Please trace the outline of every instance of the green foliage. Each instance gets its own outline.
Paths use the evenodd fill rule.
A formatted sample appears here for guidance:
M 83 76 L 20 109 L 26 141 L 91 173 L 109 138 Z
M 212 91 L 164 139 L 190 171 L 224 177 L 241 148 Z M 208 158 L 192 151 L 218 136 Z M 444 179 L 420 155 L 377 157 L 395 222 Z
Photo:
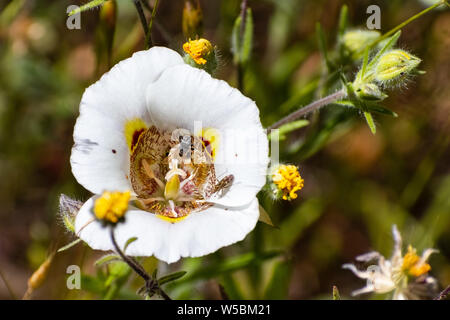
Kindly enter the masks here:
M 61 252 L 65 251 L 71 248 L 83 240 L 80 239 L 77 239 L 73 241 L 66 245 L 62 247 L 57 250 L 58 253 Z
M 286 124 L 280 127 L 278 132 L 278 136 L 279 140 L 284 140 L 286 139 L 286 135 L 291 132 L 297 130 L 306 126 L 309 124 L 309 120 L 298 120 Z M 268 136 L 269 140 L 273 139 L 276 132 L 272 131 Z
M 93 0 L 83 5 L 78 8 L 73 10 L 68 13 L 68 16 L 71 16 L 88 10 L 93 9 L 100 6 L 104 4 L 108 1 L 111 1 L 109 0 Z
M 245 24 L 242 23 L 242 16 L 238 16 L 235 21 L 232 33 L 231 42 L 231 49 L 234 56 L 234 60 L 235 64 L 246 64 L 249 60 L 251 56 L 251 52 L 253 47 L 253 23 L 252 12 L 250 8 L 247 8 L 245 16 Z
M 265 290 L 264 299 L 275 300 L 280 300 L 285 299 L 288 295 L 289 285 L 291 281 L 292 271 L 292 262 L 280 261 L 274 265 L 271 278 Z
M 162 277 L 158 279 L 159 286 L 160 285 L 175 281 L 183 277 L 187 272 L 185 271 L 180 271 Z

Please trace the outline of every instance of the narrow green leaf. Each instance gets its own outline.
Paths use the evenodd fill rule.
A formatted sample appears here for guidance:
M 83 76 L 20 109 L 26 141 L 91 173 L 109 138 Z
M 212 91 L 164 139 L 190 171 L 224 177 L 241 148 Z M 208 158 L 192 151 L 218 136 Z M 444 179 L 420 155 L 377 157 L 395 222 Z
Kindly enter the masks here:
M 361 80 L 364 79 L 366 72 L 368 64 L 369 51 L 369 47 L 368 49 L 367 47 L 364 53 L 363 63 L 361 68 L 360 72 L 358 72 L 357 78 Z
M 77 239 L 73 241 L 57 250 L 58 253 L 61 252 L 65 251 L 69 249 L 77 244 L 82 241 L 81 239 Z
M 118 255 L 114 254 L 108 254 L 98 259 L 95 263 L 96 266 L 101 266 L 101 265 L 116 261 L 121 261 L 121 259 Z
M 25 0 L 14 0 L 5 6 L 0 13 L 0 25 L 1 27 L 5 27 L 10 24 L 13 20 L 18 14 L 24 5 L 25 4 Z
M 391 37 L 386 40 L 386 42 L 383 47 L 379 50 L 375 56 L 371 61 L 368 66 L 369 70 L 370 69 L 375 66 L 378 62 L 378 61 L 384 53 L 392 48 L 397 42 L 401 34 L 401 32 L 400 30 L 397 32 Z
M 69 12 L 68 16 L 72 16 L 72 15 L 80 13 L 94 8 L 103 5 L 107 0 L 93 0 L 83 5 L 76 9 Z
M 341 101 L 336 101 L 332 103 L 334 104 L 350 107 L 357 108 L 355 104 L 352 101 L 348 100 L 339 100 Z
M 177 280 L 184 276 L 187 272 L 185 271 L 180 271 L 162 277 L 158 279 L 158 281 L 159 285 L 163 285 L 163 284 Z
M 366 102 L 366 106 L 369 111 L 378 113 L 391 116 L 394 117 L 398 117 L 398 114 L 393 111 L 382 106 L 376 103 L 370 103 Z
M 157 278 L 158 270 L 159 269 L 155 268 L 152 274 L 152 276 L 155 280 Z
M 241 56 L 241 63 L 244 64 L 248 62 L 250 58 L 253 45 L 253 23 L 252 12 L 250 8 L 247 9 L 246 18 L 245 29 L 243 35 L 242 43 Z
M 233 59 L 235 64 L 238 64 L 241 60 L 240 53 L 240 47 L 241 49 L 240 42 L 240 38 L 239 33 L 240 35 L 241 21 L 241 16 L 238 16 L 235 21 L 232 31 L 231 42 L 231 50 L 233 54 Z
M 330 73 L 333 69 L 333 65 L 329 59 L 326 42 L 325 35 L 323 31 L 322 27 L 320 23 L 316 23 L 316 34 L 319 47 L 319 48 L 328 70 Z
M 245 23 L 244 29 L 242 32 L 242 18 L 240 14 L 235 21 L 232 32 L 231 44 L 231 48 L 234 58 L 234 64 L 244 64 L 249 61 L 251 54 L 253 43 L 253 22 L 252 13 L 249 7 L 246 12 Z
M 271 300 L 280 300 L 287 299 L 289 287 L 292 271 L 292 264 L 287 261 L 277 261 L 273 269 L 273 272 L 270 280 L 265 290 L 264 299 Z
M 365 110 L 364 114 L 366 121 L 373 135 L 374 134 L 376 133 L 376 127 L 372 116 L 370 112 L 366 112 Z
M 341 8 L 340 13 L 338 28 L 338 40 L 340 40 L 344 34 L 347 28 L 348 24 L 348 6 L 344 4 Z
M 295 130 L 305 127 L 305 126 L 309 125 L 309 121 L 307 120 L 301 119 L 303 120 L 297 120 L 286 124 L 282 126 L 278 129 L 279 131 L 279 135 L 281 141 L 285 138 L 285 135 Z M 273 138 L 275 134 L 273 131 L 269 134 L 268 138 L 269 140 Z
M 269 215 L 265 209 L 260 205 L 259 208 L 260 215 L 259 216 L 259 221 L 263 222 L 273 227 L 274 225 Z
M 123 252 L 126 252 L 126 250 L 131 243 L 135 242 L 138 238 L 136 237 L 132 237 L 128 239 L 125 244 L 123 250 Z

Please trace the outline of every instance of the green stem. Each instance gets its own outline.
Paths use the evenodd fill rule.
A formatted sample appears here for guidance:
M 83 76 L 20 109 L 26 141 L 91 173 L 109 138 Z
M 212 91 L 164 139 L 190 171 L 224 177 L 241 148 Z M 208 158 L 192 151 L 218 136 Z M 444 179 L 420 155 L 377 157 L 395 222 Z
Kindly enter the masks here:
M 270 130 L 276 129 L 303 116 L 324 106 L 341 99 L 345 98 L 347 95 L 345 88 L 338 91 L 332 94 L 313 102 L 306 106 L 302 107 L 296 111 L 283 118 L 266 129 Z
M 152 12 L 148 28 L 148 32 L 146 38 L 147 49 L 151 48 L 154 45 L 152 37 L 152 30 L 154 18 L 156 14 L 157 9 L 159 2 L 159 0 L 156 0 L 152 10 Z
M 148 26 L 144 12 L 140 0 L 133 0 L 133 2 L 135 6 L 139 16 L 141 24 L 142 24 L 145 36 L 147 39 L 148 33 Z
M 110 230 L 110 237 L 116 252 L 117 252 L 124 262 L 126 262 L 130 267 L 134 271 L 142 278 L 144 279 L 147 288 L 155 288 L 157 293 L 166 300 L 172 300 L 159 286 L 158 282 L 154 280 L 151 276 L 147 274 L 143 267 L 134 259 L 125 255 L 123 251 L 119 247 L 116 241 L 114 233 L 114 229 L 113 226 Z
M 440 0 L 442 1 L 436 3 L 425 9 L 413 16 L 403 22 L 384 34 L 380 37 L 373 41 L 368 47 L 370 49 L 372 48 L 380 42 L 389 37 L 407 25 L 420 17 L 425 14 L 439 6 L 444 4 L 448 4 L 446 0 Z M 356 55 L 361 54 L 367 49 L 365 48 L 361 50 Z

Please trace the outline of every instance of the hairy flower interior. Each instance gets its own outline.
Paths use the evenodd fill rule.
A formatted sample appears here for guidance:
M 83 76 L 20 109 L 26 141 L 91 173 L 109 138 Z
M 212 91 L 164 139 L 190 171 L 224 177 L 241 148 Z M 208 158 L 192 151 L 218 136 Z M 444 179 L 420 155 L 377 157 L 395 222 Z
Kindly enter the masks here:
M 211 142 L 203 137 L 193 135 L 186 129 L 177 129 L 172 132 L 164 131 L 153 126 L 133 133 L 138 136 L 130 147 L 130 178 L 133 189 L 137 195 L 137 202 L 139 207 L 144 210 L 175 221 L 184 218 L 192 212 L 203 210 L 213 205 L 208 199 L 225 191 L 231 184 L 234 176 L 228 176 L 220 181 L 217 181 L 213 159 L 214 150 L 211 149 Z

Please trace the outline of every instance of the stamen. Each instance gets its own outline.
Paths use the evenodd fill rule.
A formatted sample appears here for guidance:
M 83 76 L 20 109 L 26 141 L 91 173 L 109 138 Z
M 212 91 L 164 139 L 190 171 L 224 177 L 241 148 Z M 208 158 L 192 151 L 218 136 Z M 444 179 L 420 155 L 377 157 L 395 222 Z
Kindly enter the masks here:
M 178 160 L 176 159 L 171 159 L 169 163 L 169 167 L 170 169 L 167 173 L 165 177 L 166 181 L 170 181 L 174 175 L 177 175 L 184 179 L 185 177 L 186 179 L 186 172 L 181 169 L 178 168 Z
M 174 201 L 170 200 L 169 199 L 169 203 L 171 210 L 171 211 L 174 215 L 175 218 L 179 216 L 178 215 L 175 210 L 175 206 Z

